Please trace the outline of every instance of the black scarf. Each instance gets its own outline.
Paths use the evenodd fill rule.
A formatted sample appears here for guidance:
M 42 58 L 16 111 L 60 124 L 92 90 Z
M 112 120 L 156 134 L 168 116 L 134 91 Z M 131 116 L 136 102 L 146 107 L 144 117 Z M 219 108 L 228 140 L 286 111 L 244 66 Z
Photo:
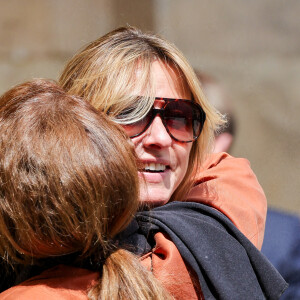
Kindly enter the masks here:
M 121 235 L 124 244 L 130 244 L 134 246 L 137 254 L 147 253 L 154 245 L 153 235 L 157 232 L 165 232 L 175 244 L 184 260 L 197 273 L 203 294 L 206 300 L 215 299 L 229 300 L 278 299 L 287 287 L 287 284 L 278 272 L 265 257 L 234 225 L 228 218 L 215 209 L 202 204 L 189 202 L 172 202 L 163 206 L 155 208 L 150 211 L 142 211 L 137 213 L 136 218 L 126 230 Z

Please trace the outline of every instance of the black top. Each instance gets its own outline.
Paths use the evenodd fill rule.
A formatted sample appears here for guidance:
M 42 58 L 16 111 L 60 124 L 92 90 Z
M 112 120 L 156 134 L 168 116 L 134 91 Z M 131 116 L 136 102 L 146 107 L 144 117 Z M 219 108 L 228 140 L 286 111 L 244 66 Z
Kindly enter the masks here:
M 197 273 L 202 291 L 205 299 L 244 300 L 249 299 L 278 299 L 287 287 L 287 284 L 278 272 L 265 257 L 235 226 L 227 217 L 215 209 L 199 203 L 187 202 L 172 202 L 149 211 L 137 212 L 136 219 L 122 235 L 122 240 L 129 244 L 137 246 L 136 250 L 139 254 L 148 252 L 154 245 L 153 235 L 157 232 L 165 232 L 175 244 L 186 263 Z

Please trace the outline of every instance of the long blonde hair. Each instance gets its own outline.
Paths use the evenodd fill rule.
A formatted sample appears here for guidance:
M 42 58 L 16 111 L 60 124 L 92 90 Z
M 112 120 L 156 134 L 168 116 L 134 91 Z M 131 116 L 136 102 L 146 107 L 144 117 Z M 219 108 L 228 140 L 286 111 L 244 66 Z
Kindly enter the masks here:
M 150 109 L 154 100 L 154 90 L 151 78 L 151 65 L 154 60 L 159 60 L 175 69 L 182 78 L 182 82 L 187 84 L 193 96 L 193 100 L 201 105 L 207 116 L 201 136 L 193 144 L 189 159 L 188 170 L 183 180 L 173 195 L 171 200 L 181 200 L 193 184 L 193 177 L 197 172 L 206 154 L 210 152 L 215 130 L 224 122 L 221 116 L 207 101 L 200 87 L 199 82 L 193 70 L 181 52 L 171 43 L 162 38 L 152 34 L 144 33 L 133 27 L 128 26 L 117 29 L 90 43 L 73 57 L 66 65 L 59 80 L 63 88 L 70 93 L 83 97 L 99 110 L 108 113 L 113 117 L 125 108 L 133 106 L 135 100 L 133 96 L 139 94 L 145 95 L 144 101 L 138 101 L 133 112 L 132 121 L 137 120 Z M 136 77 L 137 72 L 139 76 L 137 81 Z
M 168 296 L 152 274 L 143 268 L 133 254 L 116 246 L 114 239 L 130 222 L 138 207 L 138 181 L 136 159 L 133 147 L 121 129 L 103 114 L 99 112 L 86 102 L 77 97 L 68 95 L 59 87 L 54 82 L 40 79 L 16 86 L 0 97 L 0 244 L 0 259 L 13 266 L 18 264 L 25 265 L 42 264 L 45 258 L 55 260 L 59 257 L 66 257 L 70 254 L 74 255 L 76 264 L 89 259 L 100 269 L 100 280 L 87 292 L 90 299 L 164 299 Z

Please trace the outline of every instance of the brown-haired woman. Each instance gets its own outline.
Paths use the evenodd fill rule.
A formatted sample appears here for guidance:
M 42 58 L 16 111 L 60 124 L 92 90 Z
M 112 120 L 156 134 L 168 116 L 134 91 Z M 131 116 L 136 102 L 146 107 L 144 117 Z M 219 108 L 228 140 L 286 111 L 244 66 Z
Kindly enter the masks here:
M 150 272 L 143 268 L 132 254 L 125 250 L 118 249 L 116 236 L 129 224 L 138 207 L 138 182 L 135 153 L 126 136 L 116 125 L 79 98 L 68 95 L 52 81 L 36 80 L 19 85 L 5 93 L 0 99 L 0 189 L 0 253 L 1 265 L 9 265 L 6 271 L 14 272 L 9 276 L 2 268 L 0 278 L 10 277 L 14 281 L 10 285 L 17 284 L 36 273 L 38 275 L 2 293 L 0 299 L 160 299 L 168 299 L 168 295 L 160 286 Z

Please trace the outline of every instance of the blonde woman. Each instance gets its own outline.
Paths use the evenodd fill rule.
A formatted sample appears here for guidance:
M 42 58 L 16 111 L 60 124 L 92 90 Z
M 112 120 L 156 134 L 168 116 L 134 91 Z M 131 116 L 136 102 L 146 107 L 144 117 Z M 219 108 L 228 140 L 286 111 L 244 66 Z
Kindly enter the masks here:
M 215 131 L 225 122 L 209 103 L 203 94 L 193 70 L 179 50 L 166 40 L 151 34 L 145 34 L 132 27 L 128 27 L 115 30 L 89 44 L 69 61 L 63 71 L 59 81 L 63 88 L 71 94 L 79 95 L 91 103 L 95 108 L 108 114 L 112 120 L 123 126 L 135 145 L 137 155 L 144 168 L 139 174 L 142 179 L 140 201 L 155 206 L 161 205 L 174 200 L 182 201 L 187 198 L 207 204 L 220 210 L 260 249 L 262 244 L 266 210 L 266 200 L 263 192 L 246 160 L 232 158 L 225 154 L 214 156 L 209 155 Z M 181 124 L 188 137 L 181 137 L 174 120 L 172 99 L 185 99 L 177 101 L 180 105 L 186 100 L 201 108 L 196 110 L 200 117 L 197 121 L 197 131 L 194 135 L 192 126 Z M 154 103 L 154 108 L 165 108 L 165 117 L 151 109 Z M 149 112 L 146 118 L 141 119 L 136 112 Z M 190 122 L 184 117 L 182 122 Z M 179 112 L 185 114 L 184 108 Z M 193 112 L 193 108 L 188 107 L 189 110 Z
M 53 82 L 42 80 L 36 80 L 19 85 L 5 93 L 0 99 L 0 142 L 1 146 L 0 159 L 0 242 L 1 284 L 17 285 L 0 294 L 0 300 L 19 299 L 42 300 L 55 299 L 171 299 L 149 271 L 143 268 L 133 254 L 117 247 L 119 241 L 116 236 L 129 224 L 138 207 L 138 181 L 135 154 L 131 144 L 119 127 L 100 114 L 87 103 L 77 97 L 69 96 Z
M 206 101 L 193 70 L 179 50 L 169 42 L 160 37 L 142 32 L 129 26 L 117 29 L 90 43 L 75 55 L 67 64 L 59 80 L 60 84 L 68 93 L 78 95 L 90 102 L 97 109 L 105 113 L 115 122 L 121 125 L 134 144 L 139 163 L 140 193 L 139 199 L 142 206 L 152 207 L 154 215 L 161 210 L 169 209 L 175 214 L 179 201 L 195 202 L 205 204 L 203 215 L 206 208 L 215 208 L 229 218 L 237 227 L 259 250 L 262 244 L 266 211 L 266 200 L 263 192 L 246 160 L 233 158 L 225 153 L 214 155 L 210 154 L 214 132 L 225 123 L 222 116 Z M 193 262 L 184 263 L 181 256 L 187 261 L 189 255 L 184 256 L 183 251 L 170 236 L 172 232 L 161 231 L 155 235 L 152 251 L 143 257 L 143 261 L 174 295 L 180 299 L 196 299 L 202 296 L 198 279 L 206 297 L 213 297 L 218 289 L 215 285 L 212 292 L 209 286 L 214 280 L 207 285 L 199 270 L 193 267 Z M 174 289 L 174 278 L 178 273 L 182 274 Z M 194 232 L 196 241 L 199 237 L 198 232 Z M 179 213 L 178 218 L 185 218 Z M 236 297 L 231 294 L 231 300 Z M 240 285 L 233 281 L 231 284 Z

